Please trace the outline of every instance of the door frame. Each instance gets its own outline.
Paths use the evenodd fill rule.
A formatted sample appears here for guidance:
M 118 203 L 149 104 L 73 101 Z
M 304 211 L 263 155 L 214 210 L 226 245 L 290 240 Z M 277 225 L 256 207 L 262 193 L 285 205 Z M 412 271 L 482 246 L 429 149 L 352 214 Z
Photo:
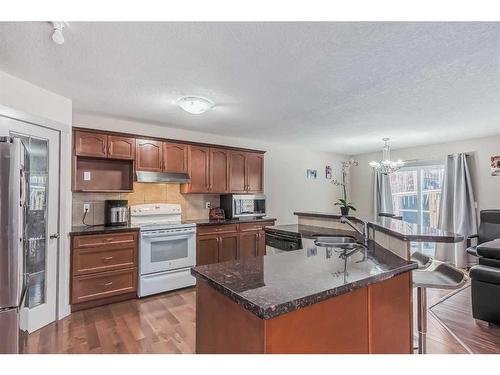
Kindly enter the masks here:
M 72 202 L 71 183 L 71 158 L 72 140 L 71 136 L 72 132 L 72 124 L 66 124 L 38 116 L 29 114 L 0 104 L 0 116 L 57 131 L 59 135 L 60 152 L 59 157 L 59 200 L 58 204 L 59 218 L 58 228 L 60 236 L 58 242 L 57 277 L 56 315 L 56 319 L 61 319 L 67 316 L 71 313 L 69 294 L 70 290 L 70 242 L 69 233 L 71 232 L 72 204 L 61 204 L 61 202 Z

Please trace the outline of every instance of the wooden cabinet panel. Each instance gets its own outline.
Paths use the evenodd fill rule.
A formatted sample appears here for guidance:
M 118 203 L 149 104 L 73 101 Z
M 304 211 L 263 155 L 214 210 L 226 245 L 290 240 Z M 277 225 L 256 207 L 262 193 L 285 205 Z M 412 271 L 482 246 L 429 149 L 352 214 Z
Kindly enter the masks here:
M 80 275 L 126 268 L 137 267 L 137 252 L 135 246 L 130 246 L 128 247 L 121 247 L 102 250 L 104 249 L 98 247 L 85 249 L 74 249 L 72 265 L 73 267 L 73 275 Z
M 227 150 L 211 148 L 210 151 L 210 186 L 209 188 L 210 192 L 221 193 L 227 193 L 229 189 L 229 153 Z
M 270 220 L 272 221 L 261 221 L 254 223 L 243 223 L 239 224 L 239 228 L 240 232 L 253 231 L 263 231 L 266 226 L 270 226 L 274 225 L 274 221 Z
M 246 180 L 246 188 L 247 192 L 254 193 L 263 192 L 264 189 L 263 184 L 264 162 L 263 155 L 254 153 L 246 153 Z
M 242 192 L 246 192 L 246 154 L 243 152 L 230 152 L 230 157 L 229 166 L 230 170 L 229 175 L 229 190 L 234 193 Z
M 217 235 L 197 235 L 196 261 L 196 265 L 200 266 L 201 265 L 217 263 L 218 262 L 219 236 Z
M 132 245 L 136 246 L 137 232 L 127 232 L 123 233 L 106 234 L 92 235 L 87 235 L 75 236 L 73 239 L 73 249 L 80 249 L 100 247 L 110 248 L 123 247 Z
M 259 233 L 257 245 L 257 256 L 262 256 L 266 255 L 266 248 L 265 235 L 265 231 L 260 231 Z
M 127 137 L 115 136 L 109 135 L 107 140 L 108 148 L 108 158 L 134 160 L 135 156 L 136 149 L 135 138 Z
M 88 132 L 78 131 L 74 131 L 74 140 L 75 154 L 78 156 L 98 157 L 107 158 L 107 140 L 108 136 L 103 134 Z
M 218 262 L 222 262 L 226 261 L 235 260 L 238 258 L 238 233 L 234 234 L 223 234 L 219 236 Z
M 253 257 L 257 256 L 258 251 L 259 239 L 259 232 L 255 231 L 250 232 L 240 233 L 239 252 L 239 259 Z
M 209 172 L 210 150 L 208 147 L 204 147 L 189 145 L 188 158 L 190 181 L 187 192 L 198 193 L 208 193 L 210 184 L 209 177 Z
M 181 173 L 188 173 L 188 145 L 186 144 L 163 142 L 163 166 L 164 172 Z
M 163 150 L 162 146 L 163 142 L 143 139 L 136 139 L 136 169 L 143 171 L 160 172 L 162 171 L 163 157 Z
M 219 225 L 213 225 L 201 226 L 197 228 L 197 233 L 202 235 L 207 234 L 214 234 L 233 233 L 237 233 L 238 231 L 238 224 L 223 224 Z
M 121 294 L 135 292 L 137 289 L 137 269 L 131 269 L 104 272 L 88 275 L 74 277 L 72 283 L 73 283 L 72 294 L 72 303 L 74 304 L 115 296 Z

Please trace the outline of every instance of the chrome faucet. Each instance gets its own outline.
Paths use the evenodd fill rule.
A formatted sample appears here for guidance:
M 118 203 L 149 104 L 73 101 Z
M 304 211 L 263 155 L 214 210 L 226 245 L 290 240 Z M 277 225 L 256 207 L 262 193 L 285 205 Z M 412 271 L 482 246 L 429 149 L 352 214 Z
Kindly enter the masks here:
M 341 223 L 349 225 L 352 229 L 361 235 L 363 239 L 363 246 L 365 250 L 364 258 L 363 261 L 367 259 L 367 254 L 369 239 L 368 227 L 368 223 L 365 221 L 361 221 L 363 224 L 363 231 L 359 230 L 357 226 L 350 221 L 346 216 L 341 216 L 340 221 Z

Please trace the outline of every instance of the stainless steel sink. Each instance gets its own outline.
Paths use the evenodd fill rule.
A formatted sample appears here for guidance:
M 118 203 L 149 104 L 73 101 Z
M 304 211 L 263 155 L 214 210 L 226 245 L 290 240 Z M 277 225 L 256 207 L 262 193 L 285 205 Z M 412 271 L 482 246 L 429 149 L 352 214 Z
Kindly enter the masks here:
M 350 236 L 334 235 L 329 236 L 313 236 L 315 245 L 322 247 L 328 247 L 344 249 L 355 249 L 364 248 L 364 245 L 360 242 L 354 237 Z

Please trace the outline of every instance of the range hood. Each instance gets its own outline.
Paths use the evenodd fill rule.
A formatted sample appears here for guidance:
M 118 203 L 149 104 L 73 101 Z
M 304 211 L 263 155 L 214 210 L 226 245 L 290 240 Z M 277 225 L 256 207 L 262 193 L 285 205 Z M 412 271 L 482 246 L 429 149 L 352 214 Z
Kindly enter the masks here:
M 174 173 L 154 172 L 136 171 L 136 176 L 137 182 L 150 183 L 189 183 L 190 181 L 189 175 L 185 173 Z

